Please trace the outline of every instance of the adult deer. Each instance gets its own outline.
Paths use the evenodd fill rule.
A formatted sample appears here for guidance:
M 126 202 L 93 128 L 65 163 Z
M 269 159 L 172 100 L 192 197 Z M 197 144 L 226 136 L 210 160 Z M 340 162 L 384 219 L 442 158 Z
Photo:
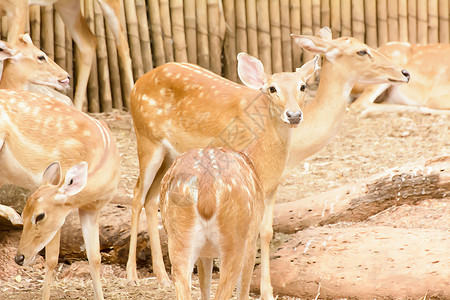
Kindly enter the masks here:
M 132 93 L 132 112 L 137 136 L 140 171 L 134 194 L 131 226 L 130 253 L 127 265 L 127 275 L 130 282 L 136 281 L 136 244 L 138 219 L 143 205 L 147 215 L 154 270 L 159 281 L 163 282 L 168 279 L 164 268 L 157 229 L 157 197 L 161 179 L 173 160 L 175 155 L 191 149 L 205 147 L 209 145 L 242 149 L 262 131 L 264 120 L 260 122 L 258 111 L 260 107 L 267 107 L 267 97 L 263 95 L 256 101 L 257 92 L 241 87 L 239 92 L 235 84 L 193 65 L 183 64 L 167 64 L 148 73 L 138 80 Z M 366 45 L 352 38 L 331 39 L 331 32 L 327 28 L 321 30 L 321 36 L 294 36 L 295 40 L 306 49 L 324 57 L 320 84 L 315 99 L 303 109 L 304 119 L 301 126 L 293 131 L 293 142 L 285 170 L 289 171 L 305 158 L 315 153 L 324 147 L 336 133 L 345 116 L 348 98 L 353 84 L 358 80 L 375 83 L 388 82 L 407 82 L 409 77 L 407 72 L 396 67 L 385 57 Z M 263 219 L 265 231 L 262 235 L 262 279 L 270 278 L 269 265 L 269 245 L 272 235 L 272 209 L 266 209 Z M 279 80 L 279 86 L 267 86 L 269 93 L 279 93 L 288 84 L 296 91 L 304 89 L 304 85 L 294 81 Z M 273 202 L 278 181 L 274 189 L 266 193 L 266 202 Z M 296 97 L 294 92 L 286 93 L 282 92 L 281 97 Z M 230 137 L 236 137 L 230 141 L 229 128 L 238 130 Z M 270 164 L 272 157 L 265 159 Z M 192 94 L 196 97 L 183 97 Z M 257 103 L 263 105 L 251 105 Z
M 74 103 L 75 107 L 81 110 L 84 104 L 86 96 L 86 89 L 95 52 L 96 44 L 96 38 L 90 30 L 86 22 L 81 13 L 80 0 L 2 0 L 0 3 L 0 15 L 6 15 L 9 19 L 10 28 L 8 34 L 8 42 L 13 43 L 16 41 L 20 33 L 24 32 L 28 13 L 28 5 L 54 5 L 61 17 L 72 38 L 73 38 L 81 53 L 80 58 L 77 77 L 77 84 L 75 92 Z M 120 22 L 120 0 L 97 0 L 101 7 L 106 20 L 114 35 L 119 56 L 120 61 L 124 67 L 124 85 L 123 96 L 127 104 L 130 96 L 130 92 L 133 86 L 133 79 L 130 55 L 127 39 Z
M 195 262 L 199 259 L 199 274 L 203 299 L 209 299 L 213 257 L 220 257 L 220 279 L 216 299 L 229 299 L 239 278 L 240 278 L 238 299 L 248 299 L 250 282 L 254 265 L 257 238 L 265 206 L 267 210 L 273 203 L 264 203 L 264 193 L 273 189 L 282 176 L 288 153 L 291 131 L 301 122 L 302 114 L 298 104 L 304 100 L 305 95 L 297 86 L 303 86 L 308 78 L 315 72 L 317 59 L 307 63 L 295 73 L 286 73 L 267 76 L 261 62 L 252 56 L 241 53 L 238 57 L 238 73 L 242 82 L 252 89 L 267 90 L 270 94 L 264 130 L 255 141 L 241 152 L 225 148 L 207 148 L 203 150 L 191 150 L 181 155 L 174 163 L 164 177 L 161 184 L 161 215 L 168 235 L 170 260 L 172 264 L 172 274 L 176 289 L 178 299 L 190 299 L 190 276 Z M 272 298 L 269 280 L 261 284 L 263 298 Z M 233 93 L 234 86 L 229 86 L 230 94 L 243 92 L 241 86 Z M 286 81 L 298 83 L 294 85 L 281 85 Z M 266 161 L 266 157 L 274 157 L 270 163 Z M 270 93 L 272 87 L 279 91 Z M 216 101 L 226 101 L 226 98 L 220 98 Z M 189 97 L 197 97 L 188 95 L 185 100 L 189 101 Z
M 351 108 L 358 111 L 368 107 L 376 101 L 388 104 L 396 104 L 425 107 L 433 109 L 450 109 L 450 76 L 448 72 L 450 68 L 450 62 L 442 58 L 450 56 L 450 44 L 435 44 L 425 45 L 395 42 L 392 42 L 382 46 L 377 50 L 389 58 L 400 67 L 407 68 L 411 74 L 411 81 L 406 85 L 402 85 L 394 86 L 389 83 L 374 85 L 359 85 L 360 95 L 351 106 Z
M 19 265 L 32 264 L 36 255 L 42 248 L 46 246 L 46 271 L 44 285 L 44 299 L 49 299 L 53 270 L 58 261 L 60 234 L 60 229 L 70 211 L 78 208 L 87 255 L 90 263 L 96 299 L 103 299 L 99 272 L 100 262 L 98 223 L 99 210 L 112 198 L 120 179 L 119 154 L 113 137 L 107 126 L 74 108 L 44 96 L 24 91 L 0 90 L 0 185 L 9 183 L 33 190 L 38 189 L 28 199 L 23 212 L 23 231 L 15 259 Z

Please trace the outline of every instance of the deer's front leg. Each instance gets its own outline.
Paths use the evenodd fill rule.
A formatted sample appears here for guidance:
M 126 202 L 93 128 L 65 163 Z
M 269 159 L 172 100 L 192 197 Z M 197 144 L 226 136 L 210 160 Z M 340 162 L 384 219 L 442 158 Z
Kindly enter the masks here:
M 58 263 L 59 252 L 60 242 L 60 231 L 59 229 L 53 238 L 47 245 L 45 250 L 46 252 L 46 270 L 44 279 L 43 296 L 42 300 L 48 300 L 50 297 L 50 293 L 51 285 L 53 278 L 54 270 Z
M 273 291 L 271 283 L 270 274 L 270 244 L 273 234 L 273 226 L 272 228 L 273 221 L 274 197 L 276 193 L 276 190 L 267 196 L 265 200 L 265 207 L 263 219 L 260 226 L 261 246 L 261 281 L 260 285 L 261 295 L 261 299 L 273 299 Z

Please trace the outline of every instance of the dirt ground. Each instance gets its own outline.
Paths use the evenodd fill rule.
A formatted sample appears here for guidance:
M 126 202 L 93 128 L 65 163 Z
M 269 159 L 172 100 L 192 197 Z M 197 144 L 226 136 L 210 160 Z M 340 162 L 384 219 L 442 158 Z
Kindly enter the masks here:
M 277 202 L 287 202 L 292 201 L 350 183 L 394 167 L 424 160 L 436 156 L 450 154 L 450 117 L 446 115 L 427 115 L 410 113 L 378 113 L 365 118 L 348 112 L 346 120 L 338 134 L 329 145 L 313 157 L 306 160 L 284 179 L 277 196 Z M 43 280 L 43 259 L 39 260 L 33 268 L 18 268 L 13 260 L 18 234 L 0 237 L 0 299 L 40 299 Z M 163 290 L 159 288 L 155 280 L 146 268 L 140 268 L 139 273 L 141 280 L 139 288 L 126 286 L 126 274 L 124 266 L 110 265 L 102 265 L 102 281 L 105 299 L 175 299 L 175 292 L 170 288 Z M 122 179 L 119 190 L 123 202 L 130 201 L 134 185 L 137 178 L 138 163 L 135 148 L 135 139 L 131 123 L 131 118 L 127 113 L 102 114 L 94 116 L 106 120 L 116 137 L 121 151 L 122 165 Z M 51 299 L 93 299 L 93 290 L 86 262 L 78 262 L 69 266 L 62 263 L 58 266 L 56 277 L 52 289 Z M 386 223 L 393 224 L 405 222 L 405 214 L 412 213 L 415 227 L 439 226 L 429 220 L 449 219 L 448 199 L 435 210 L 431 201 L 416 207 L 391 209 L 372 218 L 368 221 L 378 225 Z M 194 275 L 193 286 L 194 297 L 200 298 L 198 281 Z M 276 235 L 275 244 L 288 240 L 288 236 Z M 291 297 L 279 296 L 278 299 L 295 299 Z M 219 275 L 215 274 L 214 289 Z M 259 295 L 251 295 L 256 299 Z

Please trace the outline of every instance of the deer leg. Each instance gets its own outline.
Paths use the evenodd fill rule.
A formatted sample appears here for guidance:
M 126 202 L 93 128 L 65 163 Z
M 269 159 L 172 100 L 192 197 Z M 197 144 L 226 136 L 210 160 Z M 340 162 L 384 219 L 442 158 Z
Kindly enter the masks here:
M 54 270 L 58 263 L 59 252 L 60 242 L 60 230 L 58 230 L 52 240 L 47 244 L 45 249 L 46 253 L 46 269 L 44 278 L 43 295 L 42 299 L 47 300 L 50 298 L 50 294 L 51 284 L 53 280 L 53 276 Z
M 23 225 L 23 221 L 21 216 L 18 214 L 16 210 L 11 207 L 3 205 L 0 204 L 0 216 L 4 218 L 6 218 L 14 225 Z M 1 188 L 1 183 L 0 186 Z
M 249 299 L 249 295 L 250 285 L 254 267 L 256 256 L 256 243 L 258 234 L 253 234 L 247 242 L 245 249 L 244 260 L 244 265 L 241 273 L 241 277 L 238 283 L 237 295 L 237 299 L 245 299 L 245 300 Z
M 261 281 L 260 285 L 261 295 L 261 299 L 273 299 L 273 290 L 271 285 L 270 274 L 270 244 L 273 234 L 273 230 L 272 226 L 273 220 L 273 212 L 276 189 L 266 197 L 265 202 L 265 206 L 263 218 L 260 226 L 261 246 Z
M 230 243 L 236 243 L 233 246 L 227 245 L 227 248 L 234 250 L 226 252 L 221 255 L 220 271 L 220 275 L 218 287 L 215 299 L 230 299 L 237 282 L 241 274 L 243 265 L 245 242 L 243 239 L 241 243 L 232 240 Z
M 13 44 L 17 42 L 19 35 L 24 33 L 25 31 L 27 18 L 26 17 L 29 12 L 29 6 L 27 0 L 16 0 L 12 6 L 12 8 L 7 15 L 8 21 L 8 27 L 9 25 L 7 40 L 8 42 Z
M 100 274 L 101 257 L 100 252 L 99 229 L 99 211 L 95 209 L 95 211 L 79 209 L 79 216 L 88 259 L 90 266 L 94 289 L 94 295 L 96 300 L 104 299 L 101 285 Z
M 201 299 L 204 300 L 210 300 L 211 296 L 211 282 L 212 276 L 213 262 L 213 258 L 209 258 L 201 257 L 197 260 L 197 267 L 201 293 Z
M 371 105 L 387 88 L 389 88 L 390 84 L 378 84 L 380 85 L 375 85 L 367 87 L 361 95 L 351 104 L 350 109 L 355 112 L 359 112 Z

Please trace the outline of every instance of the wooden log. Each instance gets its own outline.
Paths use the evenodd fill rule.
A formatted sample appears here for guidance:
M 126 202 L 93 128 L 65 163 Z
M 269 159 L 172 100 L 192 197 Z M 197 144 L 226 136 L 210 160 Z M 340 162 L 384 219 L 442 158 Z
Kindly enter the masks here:
M 428 4 L 427 6 L 428 1 L 426 0 L 417 0 L 417 43 L 423 44 L 427 44 L 428 42 Z
M 282 47 L 281 38 L 280 1 L 278 0 L 269 0 L 269 9 L 271 46 L 272 72 L 274 73 L 283 72 Z
M 439 41 L 439 36 L 438 27 L 439 23 L 438 18 L 438 0 L 429 0 L 428 3 L 428 43 L 433 44 L 438 43 Z
M 301 31 L 303 35 L 313 35 L 313 31 L 312 28 L 313 24 L 312 17 L 312 1 L 310 0 L 301 0 Z M 308 52 L 309 51 L 303 51 L 302 59 L 302 63 L 304 63 L 312 59 L 314 55 L 313 54 Z
M 408 38 L 410 43 L 417 43 L 417 8 L 416 1 L 408 1 Z
M 387 0 L 378 0 L 377 3 L 377 23 L 378 41 L 378 45 L 381 46 L 387 43 L 389 39 L 388 33 L 387 14 Z
M 155 67 L 162 65 L 166 62 L 165 51 L 165 44 L 163 40 L 163 34 L 161 22 L 160 9 L 159 5 L 158 0 L 148 0 L 148 9 L 150 18 L 151 30 L 151 36 L 153 52 L 154 57 L 155 61 Z
M 340 222 L 353 222 L 362 221 L 392 206 L 406 204 L 413 204 L 426 199 L 448 197 L 450 188 L 450 155 L 431 159 L 424 162 L 390 170 L 374 176 L 358 183 L 349 185 L 293 202 L 277 204 L 274 211 L 274 231 L 286 233 L 292 233 L 311 226 L 320 226 Z
M 340 6 L 341 4 L 340 0 L 330 0 L 331 20 L 331 26 L 332 34 L 334 38 L 342 36 L 341 31 L 342 33 L 341 18 L 341 10 Z
M 351 25 L 351 0 L 342 0 L 341 3 L 341 27 L 342 25 L 341 34 L 343 36 L 351 36 L 352 34 Z
M 387 19 L 388 25 L 388 37 L 389 41 L 398 41 L 399 39 L 399 30 L 398 9 L 398 3 L 396 0 L 394 1 L 388 1 L 388 5 L 387 9 L 388 15 L 388 21 Z
M 174 56 L 176 61 L 181 62 L 188 62 L 184 23 L 183 8 L 183 0 L 171 0 L 170 3 L 171 18 L 172 24 L 173 41 L 174 47 Z
M 449 2 L 446 0 L 439 0 L 438 6 L 439 5 L 438 11 L 439 15 L 439 43 L 448 43 L 450 42 L 449 21 Z
M 247 23 L 245 1 L 239 1 L 239 0 L 235 2 L 236 20 L 236 52 L 239 53 L 241 52 L 248 53 L 247 36 Z
M 66 69 L 66 53 L 65 46 L 66 48 L 65 41 L 65 26 L 59 14 L 58 14 L 55 9 L 54 14 L 54 42 L 55 58 L 54 60 L 61 68 Z
M 408 42 L 408 26 L 407 9 L 408 11 L 407 4 L 407 0 L 399 0 L 398 4 L 399 18 L 399 41 L 404 42 Z
M 98 78 L 97 57 L 95 53 L 90 73 L 87 90 L 87 94 L 88 104 L 87 102 L 88 111 L 94 113 L 100 112 L 99 90 L 98 85 Z M 84 16 L 89 27 L 91 31 L 95 34 L 94 15 L 94 5 L 93 0 L 84 0 Z
M 196 13 L 195 0 L 184 0 L 184 16 L 185 30 L 187 49 L 187 57 L 189 62 L 192 63 L 197 64 L 197 43 L 196 20 Z
M 142 58 L 141 47 L 139 35 L 139 30 L 137 20 L 136 8 L 134 0 L 129 0 L 125 1 L 124 0 L 127 27 L 130 52 L 132 62 L 133 78 L 135 82 L 144 74 Z
M 293 71 L 292 62 L 292 47 L 290 33 L 291 35 L 290 22 L 289 0 L 280 0 L 280 17 L 281 35 L 282 53 L 283 67 L 283 71 L 288 72 Z
M 141 48 L 141 52 L 143 67 L 143 72 L 145 73 L 153 69 L 153 65 L 151 48 L 150 43 L 148 22 L 146 10 L 146 5 L 145 0 L 135 0 L 137 20 L 139 33 L 140 44 Z
M 166 62 L 174 61 L 173 45 L 172 28 L 170 15 L 169 0 L 159 0 L 161 24 L 164 47 L 165 58 Z
M 219 14 L 219 5 L 218 0 L 207 0 L 208 16 L 208 25 L 210 56 L 210 69 L 217 74 L 221 75 L 222 71 L 221 62 L 221 56 L 222 52 L 219 22 L 220 17 Z
M 322 0 L 321 2 L 320 0 L 321 19 L 321 23 L 320 27 L 324 27 L 325 26 L 331 28 L 331 13 L 330 0 Z
M 300 0 L 290 0 L 290 19 L 291 24 L 290 26 L 292 35 L 293 34 L 301 34 L 301 21 L 300 4 Z M 302 52 L 301 48 L 291 39 L 292 55 L 292 64 L 293 64 L 292 68 L 294 69 L 300 67 L 301 65 L 302 57 L 301 59 Z
M 112 111 L 113 104 L 112 103 L 112 96 L 110 82 L 110 75 L 108 61 L 108 56 L 105 35 L 106 37 L 104 21 L 102 10 L 99 3 L 95 0 L 94 5 L 95 29 L 97 40 L 97 45 L 96 52 L 97 56 L 98 76 L 98 84 L 100 99 L 100 111 L 104 112 L 108 112 Z
M 209 69 L 210 67 L 209 47 L 208 28 L 208 20 L 207 5 L 206 1 L 202 0 L 196 0 L 196 19 L 197 41 L 198 63 L 201 67 Z
M 352 32 L 353 36 L 362 42 L 365 42 L 365 27 L 364 22 L 365 24 L 364 11 L 364 4 L 363 0 L 352 0 Z
M 53 10 L 53 5 L 47 5 L 41 7 L 41 47 L 44 52 L 52 59 L 54 59 L 54 33 Z
M 225 21 L 227 25 L 226 28 L 226 32 L 224 42 L 224 73 L 225 77 L 233 81 L 237 81 L 237 64 L 236 41 L 236 34 L 235 17 L 235 13 L 234 0 L 223 0 L 223 5 Z
M 113 108 L 120 110 L 123 110 L 123 106 L 121 84 L 120 72 L 119 63 L 116 45 L 114 36 L 111 30 L 107 24 L 105 29 L 106 37 L 106 43 L 108 54 L 108 65 L 110 72 L 110 84 L 113 103 Z
M 374 1 L 364 1 L 365 21 L 366 43 L 366 44 L 373 48 L 378 48 L 377 27 L 376 2 Z
M 271 53 L 270 23 L 268 22 L 269 18 L 269 5 L 268 0 L 258 0 L 256 4 L 257 8 L 257 17 L 258 39 L 258 46 L 259 58 L 263 64 L 265 69 L 266 74 L 272 74 Z
M 254 0 L 247 0 L 246 3 L 246 15 L 247 23 L 248 49 L 248 53 L 253 56 L 258 57 L 259 57 L 258 48 L 258 33 L 257 22 L 256 1 Z

